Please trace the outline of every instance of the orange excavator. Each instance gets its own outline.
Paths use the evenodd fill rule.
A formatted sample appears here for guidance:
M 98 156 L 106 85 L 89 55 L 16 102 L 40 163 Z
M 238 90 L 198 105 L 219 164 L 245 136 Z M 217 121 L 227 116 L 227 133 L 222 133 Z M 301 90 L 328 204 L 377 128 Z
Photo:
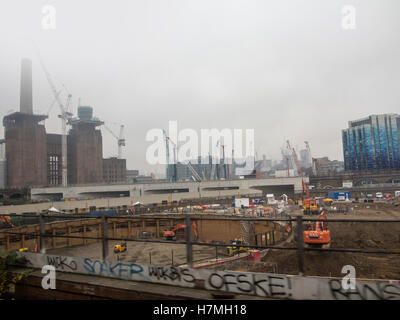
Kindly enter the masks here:
M 176 240 L 176 231 L 187 228 L 185 224 L 178 224 L 169 230 L 167 230 L 163 231 L 163 238 L 166 240 Z M 197 240 L 198 236 L 197 227 L 195 223 L 196 222 L 192 222 L 192 226 L 194 235 L 194 239 Z
M 5 221 L 12 229 L 14 226 L 11 221 L 7 216 L 0 216 L 0 221 Z
M 305 224 L 305 231 L 303 231 L 303 235 L 304 243 L 309 246 L 320 247 L 330 247 L 330 242 L 331 240 L 330 235 L 330 231 L 327 226 L 327 214 L 323 211 L 318 217 L 323 221 L 313 221 Z

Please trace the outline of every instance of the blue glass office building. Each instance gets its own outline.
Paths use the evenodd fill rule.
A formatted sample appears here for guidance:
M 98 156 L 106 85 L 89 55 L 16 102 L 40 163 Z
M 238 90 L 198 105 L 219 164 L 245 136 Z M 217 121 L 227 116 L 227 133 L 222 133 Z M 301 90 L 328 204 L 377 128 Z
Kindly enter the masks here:
M 396 114 L 385 114 L 381 115 L 371 115 L 365 118 L 353 121 L 349 121 L 349 128 L 342 130 L 342 138 L 345 170 L 353 171 L 368 170 L 388 170 L 400 169 L 400 151 L 399 147 L 400 131 L 400 115 Z

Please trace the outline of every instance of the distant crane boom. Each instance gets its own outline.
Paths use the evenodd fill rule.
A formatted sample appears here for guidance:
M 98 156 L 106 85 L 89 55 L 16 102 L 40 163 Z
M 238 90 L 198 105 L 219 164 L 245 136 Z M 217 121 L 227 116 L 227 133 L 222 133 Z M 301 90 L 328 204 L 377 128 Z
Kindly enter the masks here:
M 289 151 L 291 154 L 290 160 L 292 167 L 294 171 L 295 173 L 296 171 L 296 166 L 297 168 L 295 161 L 295 159 L 293 153 L 293 148 L 292 148 L 289 140 L 287 140 L 287 147 Z M 298 172 L 297 172 L 298 175 L 300 173 Z M 296 172 L 295 174 L 296 176 Z
M 124 125 L 121 125 L 120 128 L 119 136 L 118 136 L 109 128 L 105 125 L 104 124 L 104 128 L 112 134 L 117 141 L 118 147 L 118 159 L 122 159 L 122 146 L 123 148 L 126 144 L 125 145 L 124 130 Z
M 193 175 L 193 176 L 197 182 L 201 182 L 202 180 L 200 176 L 197 172 L 193 167 L 191 163 L 190 164 L 190 160 L 187 164 L 187 166 L 188 166 L 190 170 Z
M 169 167 L 169 143 L 170 141 L 173 146 L 174 162 L 173 166 L 174 168 L 174 181 L 177 181 L 178 177 L 177 172 L 177 161 L 178 163 L 177 154 L 177 146 L 175 142 L 168 136 L 167 135 L 165 130 L 163 130 L 165 141 L 166 139 L 166 144 L 167 168 L 167 175 L 169 171 L 168 169 Z
M 44 64 L 39 54 L 38 55 L 39 61 L 48 81 L 54 96 L 59 106 L 61 113 L 60 117 L 62 121 L 62 179 L 62 184 L 65 188 L 68 185 L 67 180 L 68 175 L 67 172 L 68 165 L 67 162 L 68 157 L 67 156 L 67 121 L 72 117 L 71 113 L 67 111 L 60 99 L 60 93 L 57 91 L 50 74 Z M 71 95 L 68 95 L 67 106 L 70 103 Z

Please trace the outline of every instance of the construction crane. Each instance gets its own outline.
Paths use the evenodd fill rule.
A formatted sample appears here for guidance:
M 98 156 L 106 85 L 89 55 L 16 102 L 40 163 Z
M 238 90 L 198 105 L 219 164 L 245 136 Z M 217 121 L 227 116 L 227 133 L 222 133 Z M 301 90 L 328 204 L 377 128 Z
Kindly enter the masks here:
M 292 147 L 288 139 L 287 141 L 287 146 L 289 150 L 292 154 L 291 161 L 292 159 L 292 166 L 297 169 L 297 175 L 304 176 L 301 166 L 298 160 L 297 154 L 294 148 L 295 147 Z
M 169 142 L 171 142 L 173 146 L 174 162 L 173 167 L 174 165 L 174 181 L 177 181 L 177 146 L 169 136 L 168 137 L 165 130 L 163 130 L 164 136 L 166 143 L 166 149 L 167 167 L 167 176 L 168 178 L 168 174 L 169 170 L 168 171 L 170 159 L 169 158 Z
M 118 159 L 122 159 L 122 147 L 126 146 L 125 145 L 124 130 L 124 125 L 121 125 L 120 127 L 120 131 L 118 136 L 109 128 L 104 124 L 104 128 L 108 131 L 117 139 L 118 149 Z
M 303 172 L 297 156 L 297 154 L 294 148 L 293 149 L 293 156 L 295 160 L 296 165 L 298 174 L 301 176 L 304 176 L 304 173 Z
M 224 176 L 225 180 L 227 177 L 227 173 L 225 161 L 225 145 L 221 143 L 221 139 L 217 141 L 216 147 L 218 147 L 220 144 L 222 151 L 222 160 L 223 166 Z M 220 167 L 217 167 L 218 179 L 222 178 L 221 177 Z M 221 164 L 218 165 L 221 166 Z
M 163 128 L 163 133 L 166 145 L 166 166 L 167 164 L 166 171 L 166 176 L 167 180 L 170 175 L 170 164 L 169 147 L 169 140 L 167 139 L 167 135 L 165 130 Z
M 289 161 L 290 161 L 289 157 L 286 157 L 287 171 L 287 176 L 290 177 L 290 166 Z
M 262 178 L 261 177 L 261 168 L 262 162 L 263 161 L 259 160 L 257 152 L 256 151 L 256 156 L 255 163 L 257 163 L 257 165 L 255 169 L 256 177 L 258 179 Z
M 193 175 L 193 177 L 197 182 L 201 182 L 202 180 L 200 176 L 197 172 L 193 167 L 191 163 L 190 164 L 190 160 L 187 164 L 188 167 Z
M 311 163 L 312 161 L 311 152 L 310 147 L 308 141 L 303 142 L 305 143 L 306 147 L 307 150 L 310 158 Z
M 69 93 L 66 107 L 65 108 L 60 98 L 60 94 L 57 90 L 48 71 L 43 62 L 39 54 L 38 55 L 39 61 L 48 81 L 56 101 L 59 106 L 61 113 L 60 117 L 62 121 L 62 143 L 61 141 L 62 147 L 62 183 L 63 187 L 67 187 L 68 184 L 67 179 L 68 175 L 67 170 L 68 165 L 67 162 L 68 157 L 67 156 L 67 124 L 68 120 L 72 118 L 72 113 L 68 112 L 68 107 L 71 99 L 71 95 Z
M 216 165 L 218 164 L 213 164 L 213 159 L 211 155 L 209 155 L 209 162 L 211 165 L 210 180 L 216 180 Z
M 231 161 L 232 161 L 229 172 L 229 179 L 232 179 L 234 174 L 235 166 L 234 154 L 234 150 L 232 147 L 232 153 L 231 157 L 232 157 Z
M 311 163 L 310 163 L 312 171 L 312 174 L 314 175 L 318 174 L 316 172 L 316 167 L 314 163 L 314 159 L 312 158 L 310 146 L 308 141 L 305 141 L 305 144 L 308 151 Z
M 290 158 L 291 165 L 294 171 L 294 175 L 296 176 L 296 167 L 295 160 L 294 160 L 292 148 L 289 140 L 286 141 L 287 145 L 287 148 L 289 151 L 291 155 Z

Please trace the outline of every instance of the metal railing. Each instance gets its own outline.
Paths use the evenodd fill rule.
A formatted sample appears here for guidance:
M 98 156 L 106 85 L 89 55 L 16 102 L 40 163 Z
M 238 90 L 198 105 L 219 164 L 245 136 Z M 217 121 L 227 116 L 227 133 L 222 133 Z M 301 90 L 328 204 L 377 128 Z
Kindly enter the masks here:
M 303 230 L 303 221 L 321 221 L 321 218 L 304 217 L 300 215 L 296 217 L 289 216 L 280 218 L 252 217 L 232 217 L 210 216 L 198 216 L 192 217 L 193 214 L 177 214 L 173 216 L 153 215 L 120 216 L 112 217 L 108 216 L 94 217 L 90 215 L 70 215 L 66 214 L 54 215 L 47 215 L 43 214 L 37 215 L 22 215 L 27 218 L 39 218 L 39 233 L 29 232 L 16 232 L 11 229 L 0 229 L 0 234 L 19 235 L 27 235 L 40 238 L 40 252 L 45 254 L 46 250 L 45 238 L 85 239 L 90 240 L 100 240 L 102 249 L 102 257 L 104 261 L 108 255 L 108 241 L 127 241 L 149 243 L 161 243 L 177 245 L 182 244 L 186 244 L 186 261 L 188 266 L 193 267 L 193 245 L 199 246 L 222 247 L 231 247 L 233 244 L 203 242 L 199 241 L 193 241 L 192 228 L 186 228 L 185 236 L 185 240 L 178 240 L 174 241 L 159 239 L 142 239 L 127 237 L 108 237 L 108 227 L 107 218 L 116 219 L 136 220 L 140 219 L 155 220 L 170 220 L 185 219 L 185 224 L 189 227 L 192 223 L 192 219 L 199 221 L 204 220 L 227 221 L 271 222 L 286 222 L 291 226 L 290 233 L 295 228 L 292 228 L 294 221 L 297 235 L 297 246 L 267 245 L 257 245 L 245 244 L 244 247 L 254 249 L 258 249 L 297 250 L 298 268 L 300 273 L 304 274 L 304 251 L 316 251 L 358 253 L 381 254 L 400 254 L 400 250 L 391 250 L 385 249 L 375 250 L 351 248 L 328 248 L 304 247 Z M 62 219 L 91 219 L 96 220 L 101 219 L 101 237 L 46 234 L 45 225 L 45 219 L 55 217 Z M 349 222 L 366 223 L 400 223 L 400 219 L 368 219 L 330 218 L 325 221 L 328 223 Z M 2 216 L 16 216 L 13 214 L 2 214 Z

